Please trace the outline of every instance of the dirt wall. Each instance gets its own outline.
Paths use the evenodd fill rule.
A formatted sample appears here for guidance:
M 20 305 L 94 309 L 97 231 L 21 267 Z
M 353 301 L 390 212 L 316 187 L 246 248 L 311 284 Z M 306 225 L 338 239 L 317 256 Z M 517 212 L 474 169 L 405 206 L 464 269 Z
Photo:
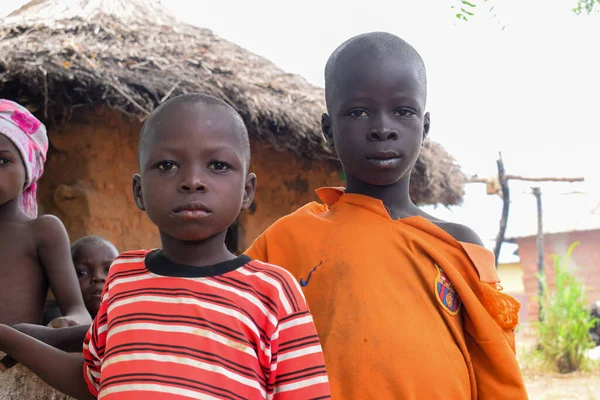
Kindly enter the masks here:
M 324 186 L 342 186 L 340 175 L 335 165 L 328 163 L 305 160 L 287 152 L 276 152 L 259 143 L 252 143 L 252 156 L 251 171 L 257 175 L 257 192 L 252 209 L 242 214 L 240 219 L 241 225 L 241 239 L 240 247 L 244 249 L 250 245 L 255 238 L 279 218 L 292 212 L 308 202 L 318 200 L 314 190 Z
M 101 108 L 97 112 L 79 115 L 67 124 L 49 129 L 49 137 L 51 145 L 44 174 L 39 184 L 39 199 L 45 213 L 55 214 L 64 222 L 72 241 L 86 235 L 93 234 L 107 238 L 117 245 L 120 250 L 124 250 L 155 246 L 159 244 L 157 232 L 147 217 L 135 207 L 131 192 L 132 176 L 137 170 L 137 161 L 136 148 L 141 123 L 125 121 L 120 114 Z

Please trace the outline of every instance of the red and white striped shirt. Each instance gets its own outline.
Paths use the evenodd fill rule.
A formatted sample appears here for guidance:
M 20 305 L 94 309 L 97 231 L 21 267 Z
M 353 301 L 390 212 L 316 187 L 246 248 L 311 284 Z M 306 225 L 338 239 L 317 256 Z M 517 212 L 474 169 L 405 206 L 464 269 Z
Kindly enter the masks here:
M 311 316 L 299 286 L 288 272 L 279 267 L 252 260 L 246 256 L 208 267 L 196 267 L 172 263 L 159 251 L 125 252 L 112 264 L 105 287 L 100 310 L 87 335 L 84 344 L 84 375 L 91 393 L 101 399 L 174 399 L 185 398 L 208 399 L 330 399 L 330 392 L 320 344 Z

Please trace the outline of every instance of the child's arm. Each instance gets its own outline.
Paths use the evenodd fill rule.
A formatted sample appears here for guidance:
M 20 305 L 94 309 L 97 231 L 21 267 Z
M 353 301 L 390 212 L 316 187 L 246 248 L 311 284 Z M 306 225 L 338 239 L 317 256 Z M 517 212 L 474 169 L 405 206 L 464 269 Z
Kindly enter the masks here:
M 13 328 L 51 346 L 67 352 L 81 352 L 85 336 L 88 331 L 90 326 L 89 324 L 73 326 L 62 328 L 53 328 L 32 324 L 27 324 L 18 324 L 13 326 Z
M 36 221 L 37 225 L 35 231 L 38 241 L 38 255 L 63 316 L 60 320 L 73 320 L 80 324 L 87 324 L 91 323 L 91 318 L 85 307 L 70 253 L 69 239 L 65 228 L 61 221 L 53 216 L 47 215 L 41 217 Z M 64 324 L 53 322 L 54 327 L 69 326 L 68 322 Z
M 0 349 L 28 368 L 48 384 L 60 391 L 70 396 L 80 400 L 95 399 L 90 393 L 84 380 L 83 371 L 84 358 L 80 355 L 67 353 L 52 347 L 5 325 L 0 325 Z

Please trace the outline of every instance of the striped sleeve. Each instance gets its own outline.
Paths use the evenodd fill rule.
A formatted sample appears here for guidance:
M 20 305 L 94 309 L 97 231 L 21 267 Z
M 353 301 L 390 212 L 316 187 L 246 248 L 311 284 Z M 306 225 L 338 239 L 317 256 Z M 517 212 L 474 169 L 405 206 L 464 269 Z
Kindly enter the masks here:
M 268 399 L 279 400 L 306 399 L 325 399 L 330 398 L 330 389 L 321 346 L 312 317 L 305 303 L 303 309 L 285 316 L 280 320 L 271 342 L 272 349 L 271 370 L 268 381 Z M 303 299 L 299 287 L 295 284 L 298 291 L 298 297 Z
M 107 301 L 108 295 L 106 291 L 107 284 L 103 294 L 103 299 L 100 308 L 96 317 L 92 323 L 85 337 L 83 346 L 84 368 L 84 378 L 88 386 L 89 391 L 93 396 L 97 397 L 100 389 L 100 374 L 102 362 L 104 356 L 107 331 Z

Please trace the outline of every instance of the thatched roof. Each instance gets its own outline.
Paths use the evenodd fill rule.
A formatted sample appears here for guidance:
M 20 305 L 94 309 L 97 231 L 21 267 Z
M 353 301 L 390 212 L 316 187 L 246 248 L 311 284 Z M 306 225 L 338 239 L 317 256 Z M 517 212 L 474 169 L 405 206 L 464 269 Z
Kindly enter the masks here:
M 0 27 L 0 96 L 14 99 L 26 105 L 45 121 L 68 119 L 74 108 L 95 106 L 104 104 L 141 121 L 156 107 L 170 97 L 184 93 L 201 91 L 223 98 L 240 112 L 247 124 L 252 138 L 273 145 L 277 150 L 287 149 L 307 159 L 335 160 L 335 156 L 326 145 L 320 132 L 320 115 L 325 109 L 323 89 L 308 83 L 302 77 L 284 72 L 269 61 L 215 35 L 209 30 L 180 23 L 153 0 L 34 0 L 6 18 Z M 452 157 L 438 144 L 428 140 L 414 173 L 412 195 L 417 203 L 452 205 L 462 201 L 464 176 Z

